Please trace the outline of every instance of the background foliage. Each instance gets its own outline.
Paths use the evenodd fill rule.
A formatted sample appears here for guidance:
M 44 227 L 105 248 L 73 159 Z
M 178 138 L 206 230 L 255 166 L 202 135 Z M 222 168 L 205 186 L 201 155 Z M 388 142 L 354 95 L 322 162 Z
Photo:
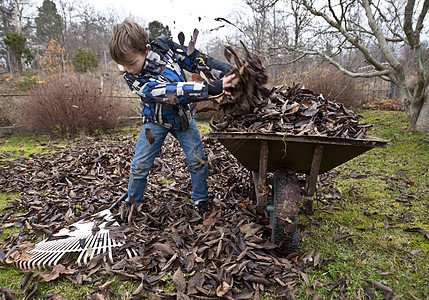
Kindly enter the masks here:
M 97 68 L 99 63 L 92 49 L 83 49 L 82 47 L 78 49 L 78 50 L 74 56 L 72 62 L 74 69 L 78 72 L 85 73 L 85 72 L 93 70 Z

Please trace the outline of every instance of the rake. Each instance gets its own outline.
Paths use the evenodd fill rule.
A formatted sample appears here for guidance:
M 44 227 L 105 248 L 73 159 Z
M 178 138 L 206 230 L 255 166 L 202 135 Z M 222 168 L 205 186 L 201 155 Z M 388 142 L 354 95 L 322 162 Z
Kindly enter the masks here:
M 109 226 L 119 226 L 112 216 L 111 211 L 118 203 L 127 197 L 127 193 L 125 193 L 107 209 L 89 217 L 72 224 L 66 228 L 61 229 L 58 233 L 54 234 L 50 237 L 36 244 L 34 249 L 26 251 L 29 256 L 23 256 L 30 258 L 23 260 L 22 258 L 17 261 L 17 265 L 22 269 L 32 269 L 52 267 L 58 264 L 62 257 L 68 253 L 78 253 L 77 264 L 80 265 L 85 264 L 94 257 L 107 252 L 106 258 L 113 264 L 112 248 L 123 246 L 123 244 L 114 240 L 109 237 Z M 132 257 L 131 251 L 127 250 L 128 257 Z M 93 232 L 96 226 L 97 231 Z

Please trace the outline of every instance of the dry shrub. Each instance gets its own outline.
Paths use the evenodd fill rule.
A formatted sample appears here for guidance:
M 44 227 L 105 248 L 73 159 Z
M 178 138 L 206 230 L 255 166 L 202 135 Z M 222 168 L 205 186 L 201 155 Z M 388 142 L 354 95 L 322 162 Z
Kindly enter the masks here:
M 20 120 L 19 112 L 18 106 L 19 108 L 19 101 L 18 97 L 11 96 L 9 97 L 1 97 L 0 106 L 0 127 L 6 126 L 10 126 L 18 124 Z
M 57 77 L 50 79 L 43 84 L 39 85 L 28 92 L 29 96 L 25 98 L 22 108 L 25 124 L 33 130 L 52 133 L 56 133 L 67 136 L 79 133 L 86 134 L 92 134 L 98 130 L 109 129 L 113 128 L 118 125 L 120 117 L 126 109 L 126 104 L 121 102 L 119 98 L 111 97 L 113 91 L 104 85 L 102 93 L 100 85 L 100 81 L 96 78 L 86 75 L 66 77 Z
M 353 108 L 354 107 L 360 107 L 365 97 L 351 77 L 347 76 L 337 69 L 329 68 L 324 68 L 322 69 L 317 69 L 310 73 L 307 73 L 302 81 L 305 87 L 317 93 L 322 94 L 325 99 L 343 104 L 347 107 Z

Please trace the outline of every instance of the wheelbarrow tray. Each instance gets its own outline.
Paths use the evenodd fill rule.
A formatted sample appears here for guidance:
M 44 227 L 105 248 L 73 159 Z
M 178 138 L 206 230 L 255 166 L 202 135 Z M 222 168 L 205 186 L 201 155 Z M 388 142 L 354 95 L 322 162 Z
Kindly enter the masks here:
M 217 132 L 211 132 L 208 137 L 218 141 L 247 169 L 252 171 L 257 211 L 261 212 L 266 209 L 270 212 L 270 224 L 272 228 L 271 241 L 284 250 L 295 251 L 298 247 L 300 240 L 300 236 L 297 230 L 298 204 L 303 199 L 302 207 L 305 214 L 313 214 L 313 200 L 316 188 L 318 175 L 328 171 L 375 147 L 385 147 L 388 141 L 373 137 L 369 137 L 365 139 L 354 139 L 320 136 L 306 136 L 286 135 L 282 133 Z M 274 178 L 271 201 L 268 198 L 266 187 L 267 172 L 274 172 Z M 302 194 L 295 173 L 306 173 L 304 190 Z M 267 205 L 270 201 L 271 205 Z
M 323 147 L 323 152 L 320 159 L 320 166 L 317 173 L 322 174 L 375 147 L 385 147 L 388 141 L 374 137 L 370 137 L 365 139 L 355 139 L 319 136 L 305 136 L 287 135 L 280 133 L 258 133 L 236 132 L 210 132 L 209 137 L 217 140 L 226 147 L 235 158 L 247 169 L 251 171 L 259 171 L 260 167 L 261 149 L 262 142 L 267 143 L 266 171 L 271 172 L 281 168 L 285 168 L 293 170 L 299 173 L 310 174 L 316 150 L 316 147 Z

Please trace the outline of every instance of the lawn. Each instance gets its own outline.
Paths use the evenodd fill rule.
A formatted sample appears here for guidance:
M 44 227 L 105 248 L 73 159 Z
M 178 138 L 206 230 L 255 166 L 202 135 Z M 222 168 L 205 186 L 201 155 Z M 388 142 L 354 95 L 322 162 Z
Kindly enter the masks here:
M 353 159 L 322 176 L 318 188 L 314 216 L 300 215 L 300 232 L 303 238 L 299 251 L 309 254 L 312 263 L 306 265 L 305 273 L 296 284 L 296 299 L 360 299 L 369 298 L 376 299 L 391 298 L 393 294 L 398 299 L 427 299 L 429 295 L 429 155 L 429 136 L 416 133 L 407 133 L 407 121 L 404 112 L 366 110 L 358 112 L 364 117 L 363 122 L 375 125 L 371 135 L 390 140 L 387 147 L 373 149 Z M 0 160 L 9 160 L 24 156 L 30 159 L 54 151 L 62 151 L 74 143 L 78 143 L 79 139 L 64 141 L 37 135 L 15 136 L 0 139 Z M 90 283 L 79 285 L 60 279 L 49 283 L 41 283 L 37 294 L 57 294 L 69 298 L 86 299 L 96 284 Z M 0 264 L 0 287 L 20 292 L 25 273 L 9 265 Z M 132 292 L 139 286 L 138 282 L 122 281 L 120 277 L 110 277 L 105 280 L 113 280 L 112 289 L 124 299 L 129 299 Z M 0 185 L 0 209 L 6 207 L 9 200 L 19 196 L 19 192 L 7 193 Z M 2 223 L 0 244 L 8 234 L 21 230 L 8 223 Z M 275 298 L 275 293 L 267 292 L 260 298 L 269 299 Z M 167 274 L 165 280 L 167 289 L 171 284 L 171 274 Z M 199 123 L 202 133 L 208 130 L 207 124 Z M 27 294 L 32 291 L 27 286 Z M 15 298 L 25 298 L 22 294 Z M 130 130 L 125 134 L 130 135 Z

